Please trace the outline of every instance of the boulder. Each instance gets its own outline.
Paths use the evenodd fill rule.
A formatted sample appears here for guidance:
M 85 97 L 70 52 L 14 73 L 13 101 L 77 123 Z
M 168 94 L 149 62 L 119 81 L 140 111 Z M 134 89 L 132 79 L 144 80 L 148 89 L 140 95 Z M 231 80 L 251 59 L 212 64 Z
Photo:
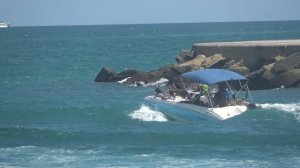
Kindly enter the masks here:
M 114 72 L 111 68 L 107 67 L 103 67 L 105 68 L 102 68 L 100 72 L 97 75 L 94 81 L 97 82 L 114 82 L 111 79 L 112 76 L 116 75 L 115 70 Z
M 276 74 L 274 74 L 271 72 L 272 66 L 273 68 L 274 63 L 270 63 L 272 64 L 266 65 L 262 67 L 258 70 L 250 73 L 246 76 L 249 80 L 249 88 L 252 89 L 269 89 L 274 88 L 274 85 L 272 81 L 276 76 Z
M 279 74 L 293 69 L 297 69 L 300 68 L 300 52 L 296 52 L 298 53 L 295 53 L 289 56 L 284 59 L 282 59 L 277 62 L 276 63 L 273 67 L 272 70 L 273 73 Z
M 111 77 L 111 80 L 114 81 L 119 81 L 125 79 L 125 78 L 133 76 L 134 74 L 138 72 L 137 70 L 133 69 L 129 69 L 127 70 L 126 70 Z
M 192 70 L 192 67 L 190 66 L 176 66 L 172 67 L 169 73 L 166 77 L 169 79 L 167 80 L 172 80 L 173 78 L 174 77 L 178 75 L 180 75 L 186 72 L 188 72 Z
M 171 70 L 172 67 L 174 67 L 174 65 L 166 65 L 162 67 L 158 70 L 165 76 L 167 76 Z
M 139 71 L 136 73 L 127 80 L 126 83 L 135 83 L 141 81 L 146 82 L 144 83 L 148 83 L 148 79 L 149 81 L 147 73 L 140 71 Z
M 300 69 L 294 69 L 292 70 L 287 71 L 283 73 L 282 73 L 276 77 L 273 81 L 273 82 L 276 86 L 277 87 L 285 86 L 286 87 L 297 87 L 299 85 L 300 81 Z
M 176 61 L 178 64 L 191 60 L 195 57 L 194 53 L 195 53 L 194 51 L 182 49 L 180 52 L 179 56 L 176 57 Z
M 264 60 L 264 65 L 266 65 L 277 62 L 280 60 L 284 59 L 286 58 L 280 55 L 270 58 L 268 58 Z
M 228 68 L 236 63 L 234 59 L 232 59 L 228 61 L 224 64 L 223 68 L 225 69 L 229 69 Z
M 179 66 L 181 67 L 188 66 L 192 67 L 192 69 L 202 69 L 202 65 L 206 58 L 206 56 L 204 55 L 197 55 L 194 59 L 183 63 L 178 65 Z
M 210 68 L 216 64 L 221 61 L 223 61 L 226 59 L 221 55 L 223 54 L 216 54 L 211 56 L 210 56 L 205 59 L 202 63 L 202 67 L 205 68 Z
M 265 79 L 269 81 L 270 83 L 277 75 L 273 73 L 272 72 L 272 67 L 273 67 L 275 63 L 271 63 L 271 64 L 263 66 L 261 69 L 265 69 L 265 72 L 261 75 L 263 79 Z
M 243 75 L 247 75 L 250 71 L 249 68 L 243 65 L 243 60 L 240 60 L 240 61 L 234 64 L 227 68 L 230 70 L 238 73 L 239 73 Z
M 157 70 L 152 70 L 154 71 L 147 72 L 147 75 L 146 73 L 148 80 L 146 81 L 151 82 L 156 81 L 164 77 L 164 75 L 161 71 Z

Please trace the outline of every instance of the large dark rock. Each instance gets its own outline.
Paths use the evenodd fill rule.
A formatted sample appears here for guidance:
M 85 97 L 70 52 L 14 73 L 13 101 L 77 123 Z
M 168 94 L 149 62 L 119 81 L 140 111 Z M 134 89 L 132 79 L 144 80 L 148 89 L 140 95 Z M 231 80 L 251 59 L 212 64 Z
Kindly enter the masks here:
M 296 52 L 298 53 L 295 53 L 291 55 L 284 59 L 280 60 L 273 66 L 272 71 L 274 73 L 279 74 L 285 72 L 289 70 L 300 68 L 300 52 Z
M 148 80 L 146 81 L 150 82 L 153 82 L 158 80 L 164 77 L 164 75 L 161 71 L 157 70 L 153 70 L 155 71 L 151 71 L 147 73 L 147 76 Z
M 261 67 L 259 70 L 249 73 L 249 74 L 245 76 L 249 79 L 249 88 L 252 89 L 270 89 L 275 87 L 273 82 L 271 81 L 277 76 L 271 72 L 271 69 L 274 64 L 274 63 Z
M 172 67 L 174 67 L 174 65 L 166 65 L 162 67 L 158 70 L 166 77 L 170 72 Z
M 147 73 L 140 71 L 139 71 L 136 73 L 127 80 L 126 83 L 134 83 L 140 81 L 138 82 L 142 81 L 146 83 L 148 83 L 148 77 Z
M 119 81 L 125 79 L 125 78 L 130 77 L 137 73 L 138 71 L 134 69 L 130 69 L 126 70 L 111 77 L 111 80 L 114 81 Z
M 202 63 L 202 68 L 210 68 L 219 63 L 224 61 L 226 59 L 220 54 L 217 54 L 207 57 L 206 58 Z
M 114 72 L 111 68 L 105 67 L 106 68 L 102 68 L 100 72 L 98 74 L 94 81 L 97 82 L 113 82 L 111 79 L 112 76 L 116 75 L 115 70 Z
M 275 78 L 273 82 L 274 82 L 275 85 L 276 83 L 276 87 L 282 87 L 280 86 L 291 87 L 297 87 L 299 85 L 300 81 L 300 69 L 292 69 L 294 70 L 290 70 L 283 73 L 279 75 Z
M 190 66 L 174 66 L 172 67 L 171 68 L 169 73 L 166 77 L 170 80 L 172 80 L 175 76 L 180 75 L 184 73 L 188 72 L 192 70 L 192 67 Z
M 195 57 L 194 53 L 195 55 L 194 51 L 188 50 L 184 50 L 183 48 L 180 52 L 179 56 L 176 57 L 176 60 L 178 64 L 191 60 Z
M 203 69 L 203 65 L 202 65 L 206 60 L 206 56 L 204 55 L 197 55 L 195 58 L 189 61 L 183 62 L 185 63 L 178 64 L 178 66 L 182 67 L 189 66 L 187 67 L 192 67 L 192 69 Z
M 181 83 L 180 75 L 189 71 L 210 68 L 220 68 L 227 69 L 246 75 L 249 80 L 249 87 L 252 89 L 269 89 L 282 86 L 289 87 L 300 87 L 300 40 L 290 40 L 288 41 L 278 41 L 246 42 L 218 43 L 199 44 L 193 45 L 192 50 L 182 50 L 176 60 L 178 64 L 176 65 L 167 65 L 160 68 L 160 69 L 147 72 L 138 71 L 133 69 L 126 70 L 117 74 L 110 68 L 103 68 L 94 81 L 99 82 L 113 82 L 122 80 L 128 78 L 126 82 L 128 84 L 147 83 L 156 81 L 162 78 L 167 78 L 170 82 L 175 84 L 178 88 L 182 88 Z
M 227 68 L 228 69 L 235 72 L 239 73 L 243 75 L 247 75 L 250 71 L 248 67 L 244 66 L 243 62 L 241 59 L 240 61 L 232 65 Z

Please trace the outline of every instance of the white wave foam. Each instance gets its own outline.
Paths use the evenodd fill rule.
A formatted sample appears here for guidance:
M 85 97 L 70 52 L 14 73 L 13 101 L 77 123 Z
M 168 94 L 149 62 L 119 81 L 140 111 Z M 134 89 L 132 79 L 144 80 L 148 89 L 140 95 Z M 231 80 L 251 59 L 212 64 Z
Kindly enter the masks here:
M 161 78 L 161 79 L 157 81 L 152 83 L 148 83 L 142 86 L 148 87 L 146 86 L 152 86 L 163 85 L 167 83 L 168 81 L 169 80 L 165 78 Z
M 149 106 L 142 104 L 144 105 L 141 105 L 140 109 L 136 110 L 130 114 L 128 115 L 133 119 L 135 119 L 143 121 L 154 121 L 163 122 L 168 121 L 164 114 L 158 111 L 152 110 Z
M 300 120 L 300 103 L 293 103 L 287 104 L 275 103 L 271 104 L 265 103 L 267 104 L 260 104 L 261 107 L 265 109 L 275 109 L 287 112 L 294 115 L 299 122 Z
M 154 86 L 161 85 L 165 86 L 167 84 L 168 80 L 169 79 L 163 78 L 161 78 L 161 79 L 155 82 L 150 83 L 146 83 L 142 81 L 139 82 L 128 86 L 136 86 L 134 87 L 138 86 L 142 86 L 145 87 Z
M 131 78 L 132 77 L 128 77 L 122 80 L 118 81 L 118 83 L 123 83 L 127 81 L 127 80 Z
M 271 104 L 265 103 L 267 104 L 260 104 L 261 107 L 267 109 L 276 109 L 289 112 L 298 112 L 296 111 L 300 112 L 300 103 L 283 104 L 277 103 Z

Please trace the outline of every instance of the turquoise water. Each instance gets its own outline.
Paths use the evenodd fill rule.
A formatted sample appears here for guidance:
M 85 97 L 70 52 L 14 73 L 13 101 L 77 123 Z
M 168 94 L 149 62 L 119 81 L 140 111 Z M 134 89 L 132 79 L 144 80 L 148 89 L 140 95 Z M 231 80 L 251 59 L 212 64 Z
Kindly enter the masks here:
M 134 25 L 49 27 L 18 27 L 0 30 L 0 167 L 242 167 L 300 167 L 300 89 L 280 89 L 253 91 L 252 95 L 255 101 L 264 107 L 258 110 L 253 110 L 230 120 L 222 122 L 204 122 L 200 123 L 190 122 L 170 121 L 159 112 L 145 104 L 144 97 L 153 93 L 153 87 L 131 87 L 116 83 L 93 83 L 94 79 L 102 67 L 107 66 L 119 71 L 129 68 L 135 68 L 146 71 L 158 68 L 169 63 L 175 63 L 175 58 L 181 48 L 190 48 L 193 43 L 202 42 L 277 39 L 300 39 L 300 21 L 288 22 L 259 22 L 225 23 Z

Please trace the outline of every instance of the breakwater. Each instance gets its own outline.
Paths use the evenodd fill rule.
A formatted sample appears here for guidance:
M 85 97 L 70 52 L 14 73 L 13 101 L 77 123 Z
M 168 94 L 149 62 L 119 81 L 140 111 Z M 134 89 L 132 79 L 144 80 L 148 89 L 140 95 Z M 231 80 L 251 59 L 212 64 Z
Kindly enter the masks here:
M 207 68 L 215 68 L 228 69 L 239 73 L 246 76 L 249 80 L 249 87 L 252 89 L 270 89 L 280 87 L 300 87 L 300 40 L 274 40 L 270 41 L 251 41 L 229 42 L 201 43 L 193 44 L 191 50 L 182 50 L 176 58 L 177 64 L 164 66 L 159 69 L 148 72 L 144 72 L 133 69 L 129 69 L 119 73 L 117 73 L 110 68 L 102 68 L 95 80 L 97 82 L 114 82 L 122 80 L 126 83 L 130 84 L 135 83 L 146 83 L 153 82 L 162 78 L 166 78 L 180 86 L 177 81 L 181 74 L 189 71 Z

